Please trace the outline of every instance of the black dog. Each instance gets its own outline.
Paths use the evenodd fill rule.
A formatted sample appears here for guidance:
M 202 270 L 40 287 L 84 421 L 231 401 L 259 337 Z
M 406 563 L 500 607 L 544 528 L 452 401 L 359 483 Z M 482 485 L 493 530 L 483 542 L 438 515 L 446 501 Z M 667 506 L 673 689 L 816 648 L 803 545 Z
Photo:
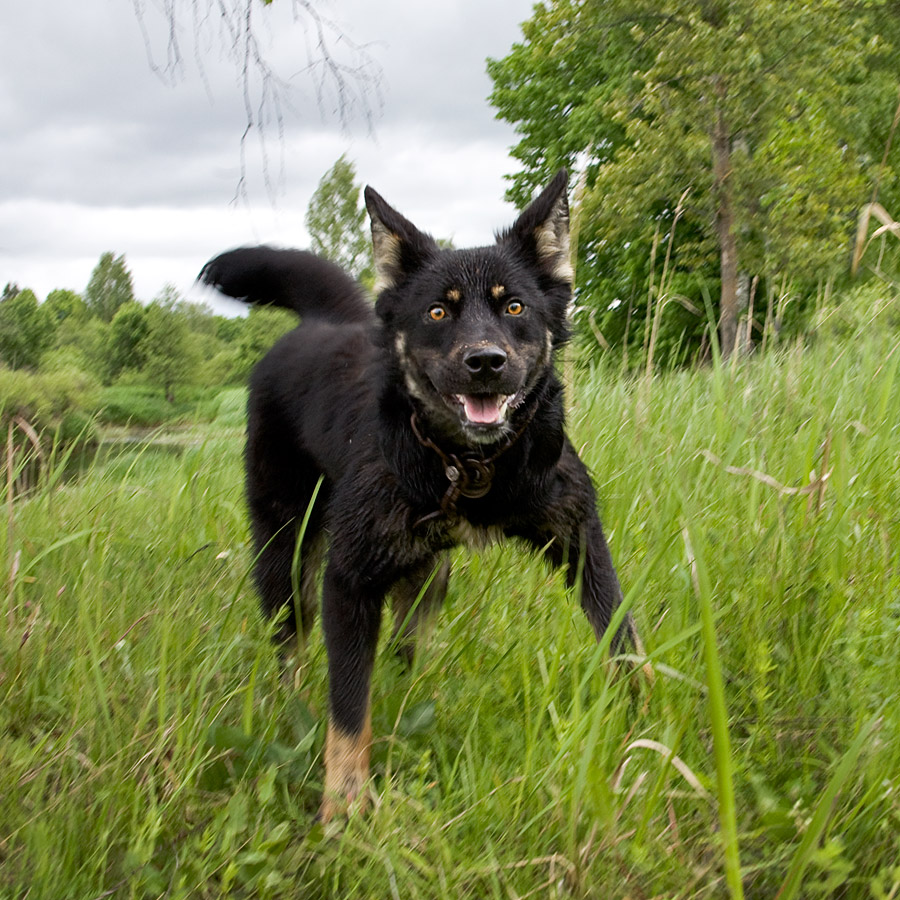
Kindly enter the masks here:
M 309 629 L 315 606 L 316 576 L 328 536 L 322 605 L 329 670 L 330 714 L 325 753 L 324 821 L 360 797 L 369 772 L 371 674 L 385 594 L 392 593 L 396 609 L 395 635 L 410 654 L 416 624 L 443 600 L 449 573 L 447 550 L 458 542 L 504 536 L 524 539 L 556 565 L 567 565 L 570 584 L 581 578 L 581 604 L 599 640 L 608 626 L 622 595 L 598 516 L 590 476 L 565 435 L 562 387 L 554 370 L 554 356 L 568 338 L 567 311 L 571 297 L 566 176 L 562 171 L 492 247 L 444 251 L 367 187 L 365 197 L 372 224 L 377 280 L 374 308 L 357 284 L 335 266 L 306 252 L 255 247 L 226 252 L 206 264 L 200 278 L 229 296 L 290 308 L 302 316 L 302 325 L 281 339 L 255 369 L 251 384 L 246 462 L 246 484 L 257 556 L 255 575 L 265 614 L 288 610 L 278 637 L 284 642 Z M 293 584 L 292 570 L 299 525 L 304 521 L 298 590 Z M 615 648 L 637 638 L 629 615 L 612 641 Z

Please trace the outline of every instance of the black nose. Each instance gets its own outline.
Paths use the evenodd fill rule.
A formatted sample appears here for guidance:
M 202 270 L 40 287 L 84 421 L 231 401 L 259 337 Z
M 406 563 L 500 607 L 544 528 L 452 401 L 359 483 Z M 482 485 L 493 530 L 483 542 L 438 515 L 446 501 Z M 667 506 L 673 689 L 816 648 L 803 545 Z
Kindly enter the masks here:
M 506 352 L 496 345 L 489 345 L 472 349 L 465 353 L 463 360 L 464 364 L 472 374 L 483 374 L 500 373 L 505 367 L 508 357 Z

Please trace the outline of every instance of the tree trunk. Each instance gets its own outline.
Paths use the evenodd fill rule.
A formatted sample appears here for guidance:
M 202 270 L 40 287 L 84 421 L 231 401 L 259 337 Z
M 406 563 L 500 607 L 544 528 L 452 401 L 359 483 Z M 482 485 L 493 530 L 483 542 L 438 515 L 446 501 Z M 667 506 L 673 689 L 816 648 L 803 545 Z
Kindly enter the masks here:
M 719 317 L 719 340 L 722 357 L 728 359 L 734 350 L 737 334 L 738 306 L 738 253 L 734 227 L 733 204 L 731 186 L 731 141 L 722 107 L 725 91 L 724 84 L 720 80 L 716 87 L 720 100 L 716 113 L 716 118 L 712 139 L 713 174 L 714 178 L 713 190 L 715 206 L 715 227 L 720 252 L 721 286 Z

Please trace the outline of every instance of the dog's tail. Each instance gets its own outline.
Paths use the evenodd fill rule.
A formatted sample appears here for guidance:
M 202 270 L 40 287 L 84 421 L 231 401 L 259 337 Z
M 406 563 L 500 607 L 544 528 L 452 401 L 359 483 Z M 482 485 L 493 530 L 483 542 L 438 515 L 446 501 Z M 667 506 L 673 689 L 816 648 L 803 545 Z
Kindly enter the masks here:
M 205 264 L 197 279 L 226 295 L 250 303 L 272 305 L 292 310 L 302 317 L 342 323 L 368 323 L 374 321 L 374 308 L 361 287 L 337 265 L 306 251 L 282 249 L 262 245 L 235 249 L 222 253 Z

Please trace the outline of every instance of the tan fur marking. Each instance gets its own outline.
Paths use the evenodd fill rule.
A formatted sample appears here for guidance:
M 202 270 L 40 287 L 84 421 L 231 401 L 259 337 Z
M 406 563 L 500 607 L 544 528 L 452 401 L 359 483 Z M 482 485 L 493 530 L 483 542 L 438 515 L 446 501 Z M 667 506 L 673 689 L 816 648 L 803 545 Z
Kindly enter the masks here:
M 570 258 L 570 244 L 568 215 L 565 205 L 565 199 L 563 196 L 554 208 L 554 212 L 544 224 L 535 229 L 538 257 L 554 278 L 571 284 L 574 279 L 574 271 Z
M 474 549 L 481 550 L 501 541 L 503 537 L 503 531 L 497 527 L 483 527 L 473 526 L 463 518 L 454 523 L 450 530 L 452 537 L 457 541 Z
M 322 803 L 319 814 L 320 821 L 327 823 L 336 815 L 346 814 L 352 806 L 362 813 L 366 805 L 365 786 L 369 776 L 369 763 L 372 734 L 370 709 L 367 709 L 363 728 L 359 734 L 351 735 L 344 732 L 329 719 L 325 748 L 325 782 Z
M 460 290 L 456 288 L 451 288 L 446 291 L 446 299 L 452 302 L 457 303 L 461 300 L 462 295 Z
M 495 284 L 491 289 L 492 296 L 495 300 L 499 300 L 506 293 L 506 289 L 504 285 L 500 284 Z
M 400 260 L 400 240 L 399 236 L 390 231 L 379 221 L 373 220 L 372 228 L 374 262 L 376 273 L 374 291 L 376 295 L 391 287 L 396 283 Z

